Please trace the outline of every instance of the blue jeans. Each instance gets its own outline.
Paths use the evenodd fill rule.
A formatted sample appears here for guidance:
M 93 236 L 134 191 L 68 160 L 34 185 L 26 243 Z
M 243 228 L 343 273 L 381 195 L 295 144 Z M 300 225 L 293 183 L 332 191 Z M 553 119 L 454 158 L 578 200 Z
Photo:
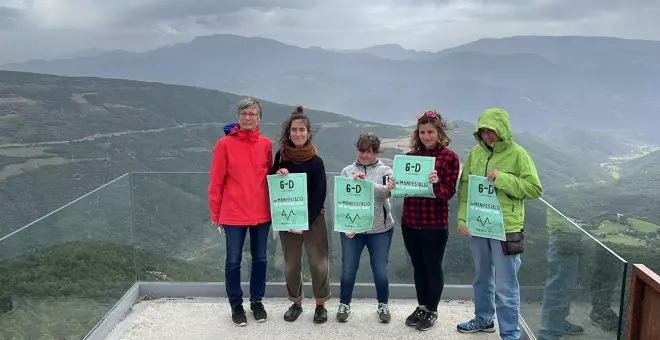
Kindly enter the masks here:
M 580 235 L 549 235 L 549 245 L 547 253 L 548 271 L 543 300 L 540 326 L 539 339 L 548 340 L 555 340 L 559 339 L 563 336 L 565 322 L 570 310 L 570 305 L 573 298 L 572 290 L 576 286 L 580 257 Z
M 243 246 L 245 242 L 246 235 L 249 230 L 250 238 L 250 248 L 252 260 L 250 279 L 250 301 L 261 301 L 265 294 L 265 290 L 267 262 L 267 246 L 270 227 L 270 222 L 252 226 L 224 226 L 226 245 L 225 274 L 225 283 L 227 295 L 232 309 L 243 304 L 243 292 L 241 286 L 241 266 Z
M 369 252 L 372 272 L 376 289 L 377 299 L 379 303 L 388 303 L 389 291 L 388 268 L 388 259 L 393 233 L 393 229 L 390 230 L 382 233 L 374 234 L 357 234 L 351 239 L 341 232 L 342 260 L 341 287 L 340 288 L 340 303 L 346 304 L 350 304 L 355 283 L 361 255 L 365 245 Z
M 473 284 L 476 320 L 483 325 L 489 325 L 493 320 L 496 311 L 502 340 L 521 340 L 521 331 L 519 325 L 520 301 L 520 290 L 517 276 L 521 262 L 520 255 L 503 255 L 500 241 L 496 240 L 478 237 L 472 237 L 470 243 L 476 274 L 476 278 Z

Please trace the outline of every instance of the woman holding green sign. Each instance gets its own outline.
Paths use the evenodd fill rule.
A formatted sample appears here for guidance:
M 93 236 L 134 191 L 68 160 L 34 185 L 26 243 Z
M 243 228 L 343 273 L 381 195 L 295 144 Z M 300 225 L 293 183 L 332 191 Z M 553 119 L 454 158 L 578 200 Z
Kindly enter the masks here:
M 380 151 L 380 139 L 374 134 L 368 133 L 360 135 L 356 144 L 357 150 L 357 159 L 355 163 L 347 166 L 341 171 L 341 176 L 372 181 L 374 185 L 374 216 L 372 229 L 364 233 L 341 233 L 342 259 L 342 266 L 340 296 L 340 303 L 336 317 L 338 322 L 347 322 L 351 314 L 350 305 L 361 255 L 365 246 L 369 251 L 371 267 L 377 294 L 378 305 L 377 310 L 378 320 L 383 323 L 389 322 L 391 317 L 388 305 L 389 288 L 388 271 L 388 260 L 394 225 L 389 199 L 392 186 L 387 181 L 392 175 L 392 169 L 377 158 Z
M 411 156 L 431 157 L 434 161 L 434 166 L 428 175 L 428 183 L 431 184 L 434 199 L 421 192 L 418 197 L 405 197 L 401 223 L 404 243 L 413 265 L 415 286 L 419 305 L 412 314 L 407 317 L 406 324 L 422 331 L 430 329 L 438 319 L 437 309 L 444 286 L 444 278 L 442 263 L 448 236 L 448 202 L 455 194 L 460 165 L 457 154 L 449 149 L 450 139 L 446 133 L 447 126 L 443 117 L 434 111 L 429 111 L 418 115 L 416 128 L 411 135 L 411 151 L 406 155 Z M 400 176 L 399 169 L 395 163 L 394 176 Z M 417 164 L 407 166 L 412 170 L 419 167 Z M 390 177 L 391 186 L 394 187 L 395 179 Z
M 487 332 L 495 332 L 494 314 L 497 313 L 500 337 L 504 340 L 521 340 L 521 331 L 519 326 L 520 300 L 519 282 L 517 277 L 521 262 L 520 255 L 523 251 L 524 199 L 538 199 L 542 193 L 542 187 L 533 160 L 524 148 L 514 142 L 508 113 L 501 109 L 488 109 L 481 114 L 474 132 L 474 136 L 478 144 L 472 148 L 465 163 L 459 186 L 458 228 L 461 234 L 470 237 L 470 245 L 476 273 L 474 287 L 475 317 L 471 320 L 457 325 L 457 330 L 464 333 Z
M 310 121 L 300 105 L 283 124 L 282 134 L 280 140 L 280 149 L 275 155 L 275 161 L 271 173 L 285 176 L 291 173 L 305 173 L 307 180 L 308 212 L 310 224 L 308 230 L 291 230 L 287 232 L 279 232 L 284 255 L 285 267 L 285 278 L 289 299 L 294 302 L 284 315 L 285 320 L 291 322 L 296 321 L 302 312 L 301 306 L 303 297 L 302 282 L 302 247 L 305 246 L 309 261 L 313 290 L 316 300 L 316 307 L 313 320 L 316 324 L 327 322 L 327 311 L 324 306 L 325 302 L 330 296 L 327 228 L 325 218 L 322 212 L 326 196 L 326 175 L 323 160 L 316 153 L 316 148 L 311 142 L 312 137 Z

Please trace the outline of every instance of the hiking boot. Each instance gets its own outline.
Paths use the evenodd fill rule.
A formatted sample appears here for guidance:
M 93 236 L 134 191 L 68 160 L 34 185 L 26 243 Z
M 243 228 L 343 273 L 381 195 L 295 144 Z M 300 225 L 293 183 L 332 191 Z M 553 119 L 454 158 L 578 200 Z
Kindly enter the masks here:
M 584 328 L 581 326 L 573 324 L 567 321 L 565 321 L 564 326 L 564 334 L 567 335 L 578 335 L 584 333 Z
M 614 332 L 614 333 L 618 332 L 619 318 L 614 311 L 610 309 L 600 310 L 592 310 L 590 314 L 590 317 L 594 324 L 609 332 Z
M 419 307 L 417 307 L 413 313 L 407 317 L 405 323 L 409 326 L 415 326 L 419 323 L 420 319 L 424 316 L 425 312 L 424 310 L 423 310 Z
M 384 303 L 379 303 L 378 306 L 377 310 L 378 318 L 379 322 L 384 323 L 389 323 L 391 319 L 391 316 L 388 305 Z
M 267 317 L 267 314 L 264 307 L 263 303 L 261 301 L 257 301 L 255 302 L 251 302 L 250 307 L 251 310 L 253 314 L 253 316 L 257 322 L 262 322 L 266 321 Z
M 299 317 L 303 310 L 300 304 L 294 303 L 293 303 L 285 313 L 284 316 L 284 320 L 290 322 L 296 321 L 298 317 Z
M 232 308 L 232 321 L 235 325 L 240 326 L 246 326 L 247 324 L 247 319 L 245 311 L 242 305 L 238 305 L 237 307 Z
M 457 325 L 457 331 L 464 333 L 469 333 L 484 332 L 491 333 L 496 331 L 495 327 L 494 322 L 491 321 L 491 323 L 487 325 L 483 325 L 473 318 L 472 320 Z
M 415 328 L 420 331 L 425 331 L 431 328 L 436 323 L 437 319 L 437 313 L 431 312 L 425 312 L 424 316 L 420 319 Z
M 315 309 L 315 311 L 313 319 L 314 323 L 325 323 L 327 320 L 327 311 L 324 305 L 317 305 Z
M 338 322 L 345 322 L 349 320 L 351 314 L 350 305 L 341 303 L 339 306 L 338 311 L 336 317 Z

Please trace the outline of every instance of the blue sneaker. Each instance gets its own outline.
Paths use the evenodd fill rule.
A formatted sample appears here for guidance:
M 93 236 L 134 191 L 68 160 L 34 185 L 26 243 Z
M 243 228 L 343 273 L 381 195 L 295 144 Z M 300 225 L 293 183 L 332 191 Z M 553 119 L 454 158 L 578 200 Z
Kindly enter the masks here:
M 564 334 L 567 335 L 578 335 L 584 333 L 584 328 L 578 325 L 573 324 L 567 321 L 565 321 L 564 326 Z
M 493 321 L 488 325 L 483 325 L 478 322 L 474 319 L 457 325 L 457 331 L 464 333 L 469 333 L 484 332 L 491 333 L 496 331 Z

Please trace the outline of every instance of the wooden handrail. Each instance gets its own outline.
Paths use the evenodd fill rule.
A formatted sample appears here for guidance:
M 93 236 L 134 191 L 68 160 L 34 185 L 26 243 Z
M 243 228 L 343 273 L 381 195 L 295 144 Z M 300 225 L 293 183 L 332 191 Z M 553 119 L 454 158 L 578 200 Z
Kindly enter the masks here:
M 631 340 L 655 340 L 660 339 L 660 276 L 647 267 L 641 264 L 633 264 L 632 272 L 628 318 L 627 335 L 626 339 Z

